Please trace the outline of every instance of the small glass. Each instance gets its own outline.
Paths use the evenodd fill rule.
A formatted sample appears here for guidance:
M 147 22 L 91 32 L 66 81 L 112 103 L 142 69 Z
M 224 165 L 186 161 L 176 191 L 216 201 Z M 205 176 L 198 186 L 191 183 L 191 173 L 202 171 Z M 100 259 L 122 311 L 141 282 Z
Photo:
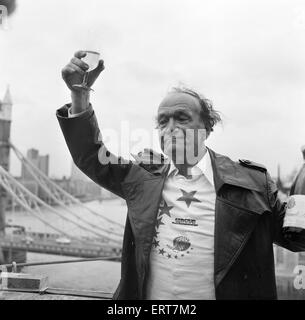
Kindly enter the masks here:
M 97 67 L 99 63 L 100 55 L 99 53 L 94 51 L 84 50 L 84 51 L 86 54 L 86 56 L 81 59 L 89 66 L 89 67 L 84 76 L 81 84 L 76 84 L 72 86 L 74 87 L 81 88 L 87 90 L 93 90 L 89 87 L 88 86 L 88 76 L 89 72 L 93 70 Z

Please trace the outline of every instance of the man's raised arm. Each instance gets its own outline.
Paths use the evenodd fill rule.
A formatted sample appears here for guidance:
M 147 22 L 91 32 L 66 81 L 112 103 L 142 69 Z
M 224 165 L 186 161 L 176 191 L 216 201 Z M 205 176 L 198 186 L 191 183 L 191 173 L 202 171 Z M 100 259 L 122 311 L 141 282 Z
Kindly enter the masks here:
M 97 120 L 94 112 L 89 100 L 90 95 L 89 91 L 81 88 L 74 87 L 74 84 L 80 84 L 86 71 L 89 66 L 81 59 L 87 54 L 82 51 L 78 51 L 67 65 L 62 69 L 62 76 L 71 93 L 72 103 L 68 104 L 57 110 L 56 114 L 70 152 L 74 162 L 82 172 L 83 172 L 90 178 L 101 186 L 118 195 L 124 197 L 121 187 L 121 183 L 125 178 L 132 166 L 132 163 L 116 157 L 108 152 L 102 140 Z M 91 87 L 99 75 L 104 69 L 104 61 L 100 60 L 97 68 L 89 72 L 87 82 L 88 86 Z
M 73 86 L 82 82 L 83 78 L 89 67 L 85 62 L 80 60 L 86 56 L 86 52 L 82 51 L 77 51 L 74 56 L 71 60 L 62 70 L 62 77 L 68 87 L 71 91 L 72 106 L 70 110 L 71 114 L 77 114 L 86 110 L 89 106 L 89 102 L 90 90 L 86 90 L 82 88 L 75 87 Z M 87 79 L 88 87 L 92 86 L 99 75 L 104 69 L 104 60 L 99 60 L 99 64 L 94 70 L 90 71 Z

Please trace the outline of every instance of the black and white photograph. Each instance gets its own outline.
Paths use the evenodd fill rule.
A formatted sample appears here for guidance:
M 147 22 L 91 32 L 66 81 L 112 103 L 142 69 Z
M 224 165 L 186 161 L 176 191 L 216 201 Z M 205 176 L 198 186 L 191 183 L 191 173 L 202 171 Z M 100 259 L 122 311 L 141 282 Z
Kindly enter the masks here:
M 197 302 L 216 300 L 305 300 L 305 2 L 300 0 L 90 0 L 0 0 L 0 300 L 92 300 L 110 303 L 102 314 L 110 319 L 151 315 L 198 315 Z M 137 300 L 155 302 L 151 307 L 132 304 Z M 129 300 L 128 307 L 121 305 L 120 300 Z

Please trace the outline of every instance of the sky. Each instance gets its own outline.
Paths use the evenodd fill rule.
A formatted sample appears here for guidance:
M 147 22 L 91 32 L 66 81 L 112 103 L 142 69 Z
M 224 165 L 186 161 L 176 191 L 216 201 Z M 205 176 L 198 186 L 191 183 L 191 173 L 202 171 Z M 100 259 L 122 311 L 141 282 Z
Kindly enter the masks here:
M 10 17 L 8 28 L 0 30 L 0 100 L 9 84 L 14 104 L 12 117 L 11 140 L 24 154 L 28 148 L 38 148 L 41 154 L 50 154 L 50 175 L 55 178 L 70 175 L 71 159 L 55 115 L 56 110 L 70 101 L 70 94 L 61 77 L 61 71 L 78 49 L 88 49 L 100 52 L 106 67 L 94 85 L 91 100 L 102 131 L 109 129 L 121 134 L 123 123 L 127 123 L 131 131 L 141 128 L 154 133 L 155 117 L 158 105 L 172 86 L 183 84 L 197 90 L 214 102 L 214 107 L 222 113 L 223 124 L 218 126 L 207 141 L 207 145 L 215 151 L 228 156 L 234 160 L 247 159 L 264 164 L 272 175 L 276 176 L 278 163 L 284 175 L 299 167 L 302 162 L 300 147 L 305 144 L 305 6 L 304 1 L 290 0 L 205 0 L 89 0 L 85 2 L 77 0 L 19 0 L 14 14 Z M 10 170 L 15 175 L 19 175 L 21 166 L 12 153 Z M 116 146 L 110 142 L 108 146 L 111 151 L 116 150 Z M 139 150 L 147 145 L 136 144 Z M 126 156 L 126 150 L 122 150 L 122 155 Z

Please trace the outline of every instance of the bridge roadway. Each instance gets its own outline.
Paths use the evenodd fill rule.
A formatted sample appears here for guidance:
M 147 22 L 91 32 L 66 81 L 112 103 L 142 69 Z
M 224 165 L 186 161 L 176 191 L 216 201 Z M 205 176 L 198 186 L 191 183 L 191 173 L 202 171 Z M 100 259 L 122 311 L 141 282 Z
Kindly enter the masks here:
M 106 243 L 99 245 L 95 243 L 84 242 L 74 240 L 70 240 L 71 242 L 67 244 L 61 243 L 56 242 L 56 238 L 37 238 L 35 237 L 30 240 L 26 237 L 21 235 L 6 235 L 0 238 L 0 245 L 4 250 L 8 250 L 12 249 L 16 250 L 40 253 L 70 256 L 88 258 L 100 257 L 109 256 L 121 256 L 121 248 L 119 247 L 111 246 Z M 119 261 L 120 257 L 116 260 Z

